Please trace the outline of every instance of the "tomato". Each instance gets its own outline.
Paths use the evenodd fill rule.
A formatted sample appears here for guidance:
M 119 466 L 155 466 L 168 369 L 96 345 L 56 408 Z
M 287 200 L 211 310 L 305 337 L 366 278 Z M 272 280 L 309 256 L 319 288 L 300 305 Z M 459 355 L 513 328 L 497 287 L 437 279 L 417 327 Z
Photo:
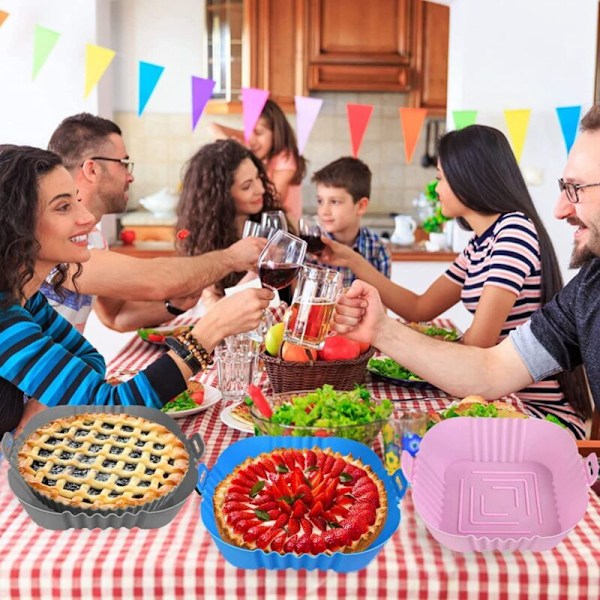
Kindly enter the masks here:
M 204 400 L 204 389 L 202 389 L 195 392 L 191 393 L 190 394 L 191 399 L 198 405 L 202 405 Z
M 356 359 L 360 354 L 360 347 L 359 343 L 337 335 L 336 335 L 326 337 L 324 348 L 319 351 L 318 355 L 320 359 L 325 361 L 344 360 Z
M 269 419 L 272 417 L 273 413 L 271 406 L 259 387 L 253 384 L 248 385 L 247 393 L 251 398 L 254 404 L 260 413 L 265 417 Z
M 358 342 L 360 350 L 360 354 L 362 354 L 366 352 L 370 349 L 371 345 L 369 343 L 363 342 Z
M 126 245 L 130 245 L 133 244 L 136 238 L 136 234 L 134 230 L 125 229 L 121 231 L 120 236 L 121 241 Z
M 147 336 L 147 340 L 150 342 L 159 344 L 164 343 L 165 339 L 165 336 L 160 334 L 153 333 L 149 333 Z

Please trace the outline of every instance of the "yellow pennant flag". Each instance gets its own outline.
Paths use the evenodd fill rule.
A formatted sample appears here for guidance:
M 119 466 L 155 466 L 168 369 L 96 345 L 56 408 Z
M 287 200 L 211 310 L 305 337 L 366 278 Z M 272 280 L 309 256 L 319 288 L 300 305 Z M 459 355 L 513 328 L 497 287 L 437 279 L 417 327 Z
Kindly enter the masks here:
M 90 44 L 86 44 L 86 60 L 85 85 L 84 98 L 87 98 L 91 91 L 96 86 L 116 54 L 113 50 Z
M 508 129 L 508 136 L 517 161 L 520 162 L 531 113 L 531 109 L 519 109 L 517 110 L 504 110 L 504 114 Z

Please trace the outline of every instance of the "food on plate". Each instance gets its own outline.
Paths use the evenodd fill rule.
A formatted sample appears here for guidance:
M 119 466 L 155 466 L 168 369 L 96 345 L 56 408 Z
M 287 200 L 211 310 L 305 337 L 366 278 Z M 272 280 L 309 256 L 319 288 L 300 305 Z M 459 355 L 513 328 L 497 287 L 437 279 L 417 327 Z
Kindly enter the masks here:
M 318 358 L 325 361 L 344 360 L 351 360 L 356 358 L 361 354 L 360 345 L 359 343 L 339 335 L 330 335 L 325 340 L 324 347 L 318 351 Z
M 159 328 L 142 328 L 137 330 L 139 336 L 145 341 L 158 344 L 163 344 L 166 337 L 173 337 L 185 333 L 191 329 L 192 325 L 187 325 L 183 326 L 179 326 L 172 328 L 161 327 Z
M 420 332 L 431 337 L 448 341 L 455 341 L 459 339 L 460 335 L 458 331 L 450 328 L 443 328 L 427 323 L 422 323 L 412 322 L 408 323 L 408 327 Z
M 199 381 L 189 380 L 187 389 L 181 393 L 172 400 L 166 403 L 161 409 L 162 412 L 177 412 L 187 410 L 194 409 L 203 404 L 205 392 L 204 387 Z
M 290 362 L 309 362 L 317 360 L 317 351 L 313 349 L 310 349 L 300 345 L 284 341 L 281 350 L 281 357 L 283 361 Z
M 316 554 L 337 552 L 352 553 L 366 549 L 378 536 L 387 518 L 388 502 L 384 484 L 371 468 L 352 456 L 316 447 L 312 449 L 276 449 L 245 460 L 215 488 L 213 503 L 217 527 L 223 540 L 236 546 L 252 550 L 257 549 L 284 554 Z
M 18 469 L 27 484 L 42 498 L 73 508 L 106 510 L 125 509 L 153 502 L 175 490 L 187 472 L 189 465 L 189 456 L 182 441 L 163 425 L 137 416 L 121 414 L 85 413 L 54 420 L 40 427 L 27 437 L 18 454 Z
M 283 339 L 285 327 L 285 323 L 281 322 L 270 327 L 265 336 L 265 348 L 268 354 L 272 356 L 278 356 L 281 347 L 283 343 Z
M 241 402 L 231 409 L 230 413 L 233 418 L 239 421 L 244 424 L 253 425 L 253 421 L 250 412 L 250 405 L 245 402 Z
M 385 377 L 402 380 L 415 381 L 424 381 L 424 380 L 392 359 L 387 357 L 385 358 L 373 358 L 369 359 L 368 366 L 369 370 Z

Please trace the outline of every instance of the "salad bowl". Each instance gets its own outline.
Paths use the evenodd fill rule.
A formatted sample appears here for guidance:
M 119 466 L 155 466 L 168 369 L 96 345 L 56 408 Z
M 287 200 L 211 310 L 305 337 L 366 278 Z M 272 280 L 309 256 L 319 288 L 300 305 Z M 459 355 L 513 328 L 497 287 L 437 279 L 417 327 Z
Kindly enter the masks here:
M 299 391 L 276 394 L 268 401 L 274 414 L 269 418 L 265 417 L 254 404 L 250 406 L 250 414 L 254 424 L 255 435 L 288 436 L 335 437 L 354 440 L 370 446 L 393 411 L 393 404 L 388 400 L 374 399 L 365 388 L 358 386 L 352 391 L 336 391 L 330 384 L 312 391 Z

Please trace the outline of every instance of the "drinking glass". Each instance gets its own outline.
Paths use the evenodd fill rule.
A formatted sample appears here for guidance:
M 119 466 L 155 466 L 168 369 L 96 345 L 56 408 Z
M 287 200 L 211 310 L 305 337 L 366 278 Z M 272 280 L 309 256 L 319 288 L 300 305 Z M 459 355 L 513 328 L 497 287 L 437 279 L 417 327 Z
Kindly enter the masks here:
M 258 261 L 258 269 L 261 285 L 274 291 L 282 289 L 289 285 L 294 280 L 301 269 L 306 252 L 307 243 L 286 231 L 278 230 L 269 240 L 260 255 Z M 264 315 L 258 327 L 245 335 L 256 341 L 263 341 L 269 326 L 267 315 Z
M 307 242 L 307 250 L 308 252 L 317 256 L 322 252 L 326 245 L 321 241 L 321 237 L 325 234 L 316 217 L 300 217 L 298 224 L 298 234 L 300 238 Z
M 215 348 L 215 360 L 217 364 L 219 388 L 225 402 L 233 401 L 238 402 L 243 399 L 249 384 L 253 382 L 254 377 L 257 372 L 258 355 L 253 341 L 241 335 L 226 337 L 224 342 Z
M 427 413 L 416 411 L 403 411 L 398 413 L 382 426 L 382 434 L 384 450 L 384 464 L 389 473 L 392 474 L 402 466 L 400 460 L 403 449 L 414 457 L 418 451 L 420 442 L 426 430 L 427 418 Z
M 242 237 L 244 238 L 249 237 L 261 237 L 265 238 L 270 239 L 274 234 L 276 230 L 272 228 L 264 226 L 260 223 L 251 220 L 247 220 L 244 225 Z
M 340 272 L 322 267 L 311 265 L 305 265 L 298 277 L 291 308 L 286 315 L 284 336 L 284 340 L 314 349 L 322 349 L 324 345 L 334 311 L 334 304 L 342 287 L 342 276 Z
M 284 211 L 279 210 L 277 211 L 267 211 L 262 213 L 261 218 L 261 224 L 263 227 L 277 230 L 281 230 L 287 232 L 288 229 Z

